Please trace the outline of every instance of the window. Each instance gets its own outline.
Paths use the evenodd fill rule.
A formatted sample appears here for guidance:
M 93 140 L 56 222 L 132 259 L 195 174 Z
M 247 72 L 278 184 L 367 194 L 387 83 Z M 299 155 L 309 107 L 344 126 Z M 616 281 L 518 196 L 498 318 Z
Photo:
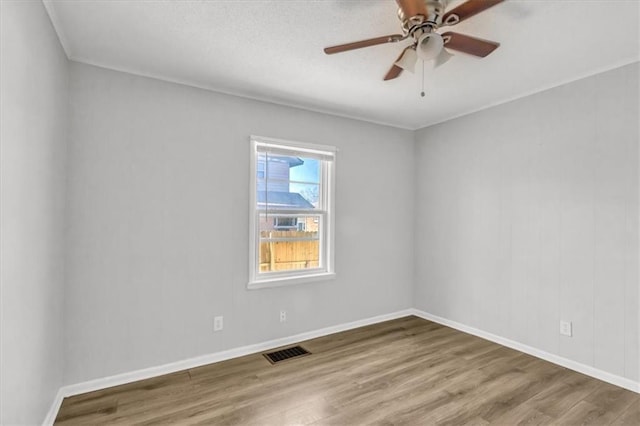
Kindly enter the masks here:
M 275 217 L 273 220 L 275 229 L 297 229 L 298 227 L 298 223 L 297 218 L 293 217 Z M 259 179 L 259 174 L 258 177 Z
M 335 147 L 290 142 L 252 136 L 251 143 L 250 274 L 249 288 L 264 288 L 334 277 L 333 262 L 333 204 L 335 157 Z

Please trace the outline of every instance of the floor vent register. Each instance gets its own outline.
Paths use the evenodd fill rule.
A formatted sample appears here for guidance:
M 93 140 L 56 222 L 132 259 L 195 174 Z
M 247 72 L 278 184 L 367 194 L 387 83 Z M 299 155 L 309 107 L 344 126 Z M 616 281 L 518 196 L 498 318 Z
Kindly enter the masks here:
M 273 364 L 288 360 L 305 356 L 312 353 L 300 346 L 295 346 L 263 354 L 267 360 Z

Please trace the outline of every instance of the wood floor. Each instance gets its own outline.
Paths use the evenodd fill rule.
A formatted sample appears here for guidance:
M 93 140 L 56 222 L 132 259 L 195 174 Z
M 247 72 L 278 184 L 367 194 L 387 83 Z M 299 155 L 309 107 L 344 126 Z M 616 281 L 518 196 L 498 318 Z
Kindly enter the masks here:
M 272 365 L 260 353 L 65 399 L 56 420 L 58 425 L 120 424 L 157 424 L 161 423 L 263 425 L 308 424 L 321 425 L 392 424 L 423 425 L 438 424 L 461 425 L 486 425 L 547 424 L 640 425 L 640 395 L 473 336 L 415 317 L 407 317 L 303 342 L 312 355 Z

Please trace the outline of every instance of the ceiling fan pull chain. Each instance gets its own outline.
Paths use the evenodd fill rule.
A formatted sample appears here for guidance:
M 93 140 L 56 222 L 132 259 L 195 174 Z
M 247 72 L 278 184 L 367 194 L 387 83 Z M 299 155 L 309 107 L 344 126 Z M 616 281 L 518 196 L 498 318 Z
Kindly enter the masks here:
M 421 97 L 425 97 L 424 84 L 425 86 L 425 61 L 422 61 L 422 86 Z

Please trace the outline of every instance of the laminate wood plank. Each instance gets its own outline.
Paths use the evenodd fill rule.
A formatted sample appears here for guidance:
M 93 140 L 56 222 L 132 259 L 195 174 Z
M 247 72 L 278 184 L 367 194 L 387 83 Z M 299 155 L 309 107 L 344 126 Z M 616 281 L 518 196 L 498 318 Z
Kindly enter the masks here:
M 501 398 L 507 399 L 516 392 L 519 387 L 523 387 L 529 379 L 525 372 L 515 370 L 509 370 L 494 376 L 485 376 L 481 380 L 453 387 L 446 386 L 456 398 L 453 402 L 429 414 L 429 419 L 435 423 L 452 425 L 464 423 L 476 417 L 483 417 L 486 411 L 491 410 L 495 404 L 499 404 Z
M 57 420 L 62 422 L 65 421 L 73 421 L 76 419 L 83 419 L 82 422 L 90 418 L 94 421 L 99 421 L 116 412 L 118 405 L 118 399 L 114 397 L 106 397 L 108 398 L 91 399 L 78 402 L 74 404 L 69 404 L 61 408 L 60 412 L 58 413 Z
M 585 399 L 586 402 L 589 402 L 600 407 L 609 412 L 619 412 L 624 410 L 638 400 L 638 395 L 627 391 L 626 390 L 604 382 L 601 382 L 595 391 L 588 395 Z
M 553 424 L 553 418 L 537 410 L 526 402 L 515 406 L 509 410 L 507 410 L 499 416 L 492 420 L 489 424 L 502 425 L 546 425 Z
M 565 413 L 558 418 L 558 423 L 565 425 L 580 425 L 584 426 L 591 425 L 595 425 L 610 424 L 612 421 L 612 417 L 616 417 L 615 413 L 609 412 L 605 409 L 584 400 L 581 400 Z
M 613 421 L 611 425 L 618 426 L 635 426 L 640 425 L 640 400 L 637 400 L 632 404 Z
M 590 394 L 595 388 L 600 381 L 594 380 L 578 385 L 568 384 L 563 381 L 554 382 L 545 390 L 541 392 L 532 399 L 532 403 L 536 409 L 546 414 L 555 419 L 557 419 Z
M 395 424 L 487 425 L 590 423 L 594 424 L 639 425 L 639 395 L 519 352 L 420 318 L 411 316 L 300 342 L 312 355 L 273 366 L 259 353 L 65 399 L 56 420 L 58 425 L 132 425 L 178 424 L 265 425 L 310 424 L 318 425 Z

